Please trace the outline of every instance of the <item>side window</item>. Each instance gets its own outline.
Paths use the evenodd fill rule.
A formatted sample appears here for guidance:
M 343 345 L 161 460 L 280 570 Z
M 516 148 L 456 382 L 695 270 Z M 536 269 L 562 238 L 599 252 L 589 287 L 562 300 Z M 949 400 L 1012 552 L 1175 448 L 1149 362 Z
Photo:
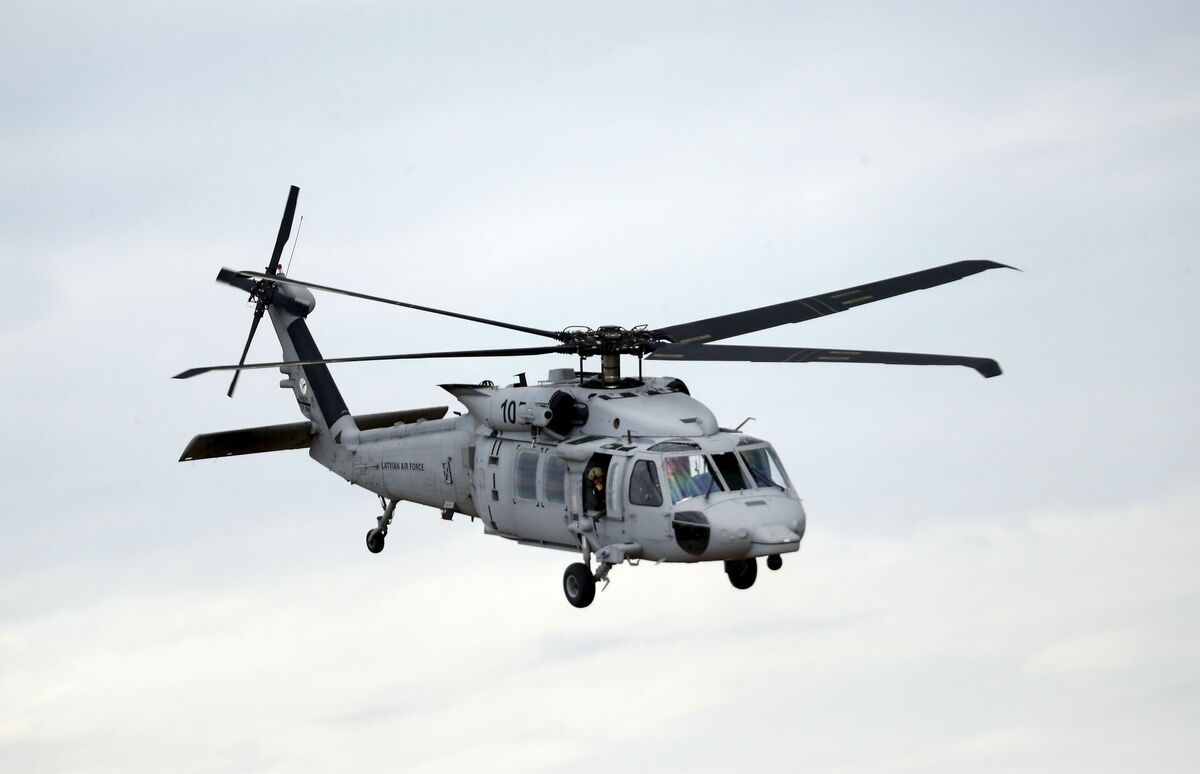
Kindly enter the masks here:
M 539 455 L 537 451 L 523 451 L 518 453 L 516 468 L 516 495 L 518 499 L 537 500 L 536 479 Z
M 559 504 L 565 504 L 565 486 L 564 479 L 567 466 L 566 461 L 550 453 L 546 458 L 543 474 L 543 490 L 545 497 L 548 502 Z
M 655 506 L 661 506 L 663 501 L 656 466 L 652 461 L 640 460 L 634 464 L 629 483 L 629 495 L 630 503 L 634 505 Z

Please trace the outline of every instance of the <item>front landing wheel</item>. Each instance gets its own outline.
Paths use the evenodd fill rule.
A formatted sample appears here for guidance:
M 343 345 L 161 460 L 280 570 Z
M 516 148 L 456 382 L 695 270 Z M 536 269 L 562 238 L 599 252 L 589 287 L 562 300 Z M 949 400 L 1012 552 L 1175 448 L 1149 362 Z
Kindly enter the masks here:
M 379 528 L 373 528 L 366 533 L 366 544 L 369 551 L 373 553 L 379 553 L 384 549 L 385 543 L 385 535 Z
M 757 563 L 754 557 L 746 559 L 738 560 L 730 560 L 725 562 L 725 570 L 732 585 L 739 590 L 749 589 L 754 583 L 757 576 Z
M 567 567 L 563 577 L 563 584 L 564 592 L 570 604 L 578 608 L 584 608 L 591 604 L 595 595 L 595 581 L 589 568 L 584 563 L 573 563 Z

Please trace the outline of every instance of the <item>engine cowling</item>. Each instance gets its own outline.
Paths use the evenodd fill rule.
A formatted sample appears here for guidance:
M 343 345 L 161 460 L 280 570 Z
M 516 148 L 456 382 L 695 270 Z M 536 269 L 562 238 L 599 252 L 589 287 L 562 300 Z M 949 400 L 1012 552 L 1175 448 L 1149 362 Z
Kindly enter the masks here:
M 488 399 L 482 420 L 490 427 L 497 430 L 517 430 L 544 429 L 561 436 L 567 435 L 572 428 L 587 422 L 588 410 L 586 404 L 577 402 L 570 393 L 550 387 L 515 387 L 499 390 Z

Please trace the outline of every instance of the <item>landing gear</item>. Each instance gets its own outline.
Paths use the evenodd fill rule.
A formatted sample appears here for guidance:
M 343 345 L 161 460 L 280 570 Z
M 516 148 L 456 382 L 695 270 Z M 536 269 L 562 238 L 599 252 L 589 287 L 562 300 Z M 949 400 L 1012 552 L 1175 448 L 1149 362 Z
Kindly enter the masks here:
M 768 569 L 775 571 L 781 569 L 783 562 L 782 558 L 779 554 L 769 555 L 766 562 Z
M 583 608 L 589 606 L 595 597 L 595 579 L 587 565 L 581 562 L 571 564 L 567 567 L 563 577 L 563 584 L 564 592 L 570 604 L 578 608 Z
M 748 589 L 754 584 L 757 576 L 757 566 L 756 557 L 746 559 L 725 561 L 725 570 L 731 583 L 735 588 L 743 590 Z
M 384 511 L 377 519 L 378 527 L 370 529 L 366 535 L 366 544 L 369 551 L 373 553 L 380 553 L 385 548 L 385 540 L 393 515 L 398 500 L 393 500 L 385 504 Z M 381 496 L 381 503 L 385 502 Z

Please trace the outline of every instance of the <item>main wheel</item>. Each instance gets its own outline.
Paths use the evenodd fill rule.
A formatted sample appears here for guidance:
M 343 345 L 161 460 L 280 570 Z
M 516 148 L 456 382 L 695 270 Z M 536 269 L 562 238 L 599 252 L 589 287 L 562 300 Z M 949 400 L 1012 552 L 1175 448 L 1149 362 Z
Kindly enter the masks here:
M 755 558 L 725 561 L 725 570 L 729 578 L 730 583 L 736 588 L 741 590 L 748 589 L 754 584 L 757 576 L 757 563 Z
M 573 563 L 566 568 L 563 578 L 563 584 L 564 592 L 570 604 L 578 608 L 584 608 L 591 604 L 595 595 L 595 581 L 588 567 L 582 563 Z
M 369 551 L 373 553 L 379 553 L 384 549 L 385 543 L 385 535 L 379 528 L 371 528 L 366 535 L 366 544 Z
M 769 555 L 766 562 L 769 570 L 776 571 L 781 569 L 783 562 L 782 558 L 778 553 L 773 555 Z

